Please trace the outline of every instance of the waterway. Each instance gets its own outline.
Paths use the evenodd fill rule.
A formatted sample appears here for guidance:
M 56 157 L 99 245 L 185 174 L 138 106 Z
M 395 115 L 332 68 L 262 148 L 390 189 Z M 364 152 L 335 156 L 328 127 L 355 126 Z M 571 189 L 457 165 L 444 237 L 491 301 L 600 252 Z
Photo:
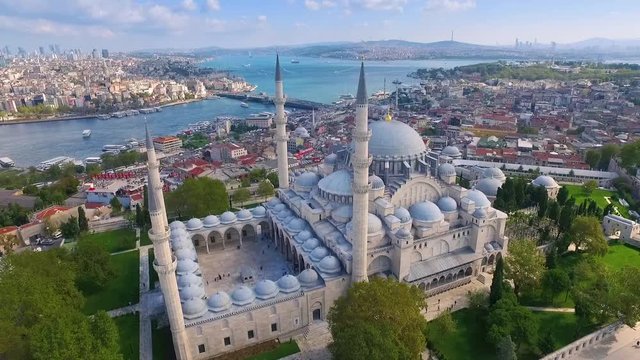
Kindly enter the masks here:
M 90 156 L 98 156 L 105 144 L 124 144 L 128 138 L 144 138 L 145 119 L 154 135 L 171 135 L 187 128 L 188 124 L 213 120 L 218 116 L 233 116 L 242 117 L 262 111 L 273 111 L 273 106 L 251 103 L 249 108 L 241 108 L 238 101 L 227 99 L 215 99 L 168 107 L 157 113 L 107 120 L 85 119 L 5 125 L 0 126 L 0 157 L 5 156 L 12 158 L 18 167 L 27 167 L 57 156 L 70 156 L 80 160 Z M 283 57 L 281 61 L 285 85 L 285 91 L 289 97 L 328 103 L 337 99 L 340 94 L 355 94 L 359 67 L 359 61 L 307 58 L 299 58 L 299 64 L 291 63 L 291 58 Z M 368 93 L 383 89 L 385 78 L 388 91 L 392 85 L 391 81 L 398 79 L 406 84 L 416 83 L 415 79 L 407 78 L 407 74 L 423 67 L 452 67 L 481 62 L 477 60 L 429 60 L 425 61 L 399 61 L 377 62 L 371 61 L 366 63 Z M 247 56 L 222 57 L 203 65 L 226 70 L 243 77 L 249 82 L 258 85 L 257 91 L 272 94 L 274 86 L 274 56 L 257 56 L 251 57 Z M 92 136 L 84 140 L 81 132 L 85 129 L 92 129 Z

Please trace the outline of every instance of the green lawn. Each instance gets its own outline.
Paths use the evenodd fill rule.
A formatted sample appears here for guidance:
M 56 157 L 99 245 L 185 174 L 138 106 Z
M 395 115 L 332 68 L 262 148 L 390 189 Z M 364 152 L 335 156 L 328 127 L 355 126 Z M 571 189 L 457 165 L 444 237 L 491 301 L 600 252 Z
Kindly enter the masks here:
M 140 246 L 151 245 L 152 245 L 152 243 L 148 235 L 148 229 L 145 227 L 140 230 Z
M 112 253 L 135 248 L 136 238 L 134 229 L 118 229 L 111 231 L 84 235 L 80 241 L 90 241 L 95 242 L 103 246 L 108 252 Z
M 115 318 L 113 318 L 118 328 L 119 336 L 120 350 L 125 360 L 135 360 L 139 359 L 139 316 L 136 314 L 129 314 Z
M 87 314 L 92 314 L 99 310 L 103 310 L 107 311 L 137 303 L 139 300 L 139 254 L 137 250 L 125 253 L 111 256 L 111 261 L 116 274 L 100 291 L 86 296 L 86 301 L 84 311 Z
M 175 360 L 175 355 L 173 347 L 171 332 L 168 326 L 158 329 L 157 326 L 157 321 L 153 319 L 152 324 L 152 346 L 153 360 Z
M 439 350 L 443 354 L 447 360 L 463 360 L 470 359 L 473 353 L 473 360 L 491 360 L 495 359 L 495 352 L 492 346 L 485 341 L 486 335 L 484 329 L 483 322 L 478 318 L 474 312 L 468 309 L 462 309 L 451 314 L 455 321 L 457 326 L 454 332 L 450 334 L 444 334 L 428 330 L 427 337 L 427 343 L 431 343 L 432 347 Z
M 456 328 L 454 332 L 449 334 L 444 334 L 433 331 L 428 331 L 427 342 L 443 354 L 447 360 L 464 360 L 468 359 L 481 360 L 496 359 L 495 347 L 485 341 L 486 335 L 481 318 L 469 309 L 463 309 L 451 314 L 456 323 Z M 544 312 L 533 312 L 534 317 L 539 323 L 539 335 L 551 332 L 556 340 L 556 350 L 589 333 L 590 328 L 581 333 L 576 333 L 576 318 L 574 314 L 570 313 Z M 533 359 L 538 358 L 529 353 L 518 355 L 522 359 Z
M 625 266 L 640 266 L 640 251 L 634 247 L 624 244 L 615 244 L 610 246 L 609 245 L 609 249 L 603 260 L 607 266 L 612 269 L 616 270 L 620 269 Z
M 155 289 L 156 285 L 156 284 L 159 280 L 158 275 L 153 266 L 153 265 L 155 258 L 154 251 L 151 247 L 148 251 L 149 273 L 149 289 L 151 290 Z
M 584 192 L 582 185 L 561 185 L 567 188 L 571 197 L 575 199 L 577 205 L 581 204 L 585 199 L 592 199 L 597 203 L 601 210 L 604 210 L 608 204 L 604 197 L 611 197 L 617 194 L 616 192 L 607 190 L 599 189 L 595 189 L 590 195 Z M 619 201 L 611 199 L 614 206 L 616 206 L 621 215 L 629 219 L 628 209 L 621 205 Z
M 282 343 L 276 348 L 270 351 L 266 352 L 247 358 L 247 360 L 275 360 L 280 359 L 286 356 L 294 354 L 300 352 L 300 350 L 296 342 L 294 340 Z

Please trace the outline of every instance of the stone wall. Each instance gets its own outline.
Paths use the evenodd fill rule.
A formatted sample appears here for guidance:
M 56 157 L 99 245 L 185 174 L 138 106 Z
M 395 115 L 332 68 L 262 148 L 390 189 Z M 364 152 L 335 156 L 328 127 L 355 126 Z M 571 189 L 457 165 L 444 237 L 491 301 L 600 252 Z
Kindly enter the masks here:
M 621 322 L 616 322 L 575 341 L 556 351 L 541 358 L 540 360 L 555 360 L 568 359 L 576 356 L 581 351 L 601 342 L 602 340 L 611 336 L 619 329 L 625 325 Z

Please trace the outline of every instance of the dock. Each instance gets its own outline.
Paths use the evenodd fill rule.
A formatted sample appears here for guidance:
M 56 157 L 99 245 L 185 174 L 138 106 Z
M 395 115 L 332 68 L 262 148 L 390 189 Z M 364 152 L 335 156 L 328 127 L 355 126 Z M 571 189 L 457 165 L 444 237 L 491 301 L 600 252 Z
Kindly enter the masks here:
M 250 102 L 268 104 L 273 104 L 273 97 L 267 96 L 252 95 L 232 93 L 217 93 L 218 96 L 242 101 L 246 102 Z M 300 109 L 309 110 L 328 107 L 329 105 L 317 102 L 310 101 L 306 100 L 287 98 L 285 106 L 291 108 L 296 108 Z

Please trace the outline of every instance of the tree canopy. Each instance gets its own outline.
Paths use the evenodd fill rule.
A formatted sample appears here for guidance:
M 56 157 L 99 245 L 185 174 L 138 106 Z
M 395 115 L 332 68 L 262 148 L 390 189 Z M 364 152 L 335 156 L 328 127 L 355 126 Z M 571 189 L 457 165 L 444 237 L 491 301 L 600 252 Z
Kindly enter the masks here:
M 238 203 L 242 204 L 250 199 L 251 195 L 251 192 L 246 188 L 243 187 L 238 189 L 232 194 L 232 199 L 234 203 Z
M 228 195 L 226 188 L 223 182 L 206 177 L 192 178 L 185 180 L 183 184 L 174 191 L 167 194 L 167 207 L 169 211 L 181 218 L 189 218 L 196 217 L 201 218 L 211 214 L 220 214 L 229 209 Z
M 507 278 L 513 280 L 515 293 L 519 295 L 524 288 L 532 288 L 538 285 L 542 278 L 545 268 L 545 258 L 538 250 L 534 242 L 528 240 L 520 239 L 509 242 L 509 256 L 507 256 L 505 261 Z
M 426 321 L 420 312 L 425 303 L 422 292 L 416 287 L 392 280 L 382 279 L 375 277 L 369 282 L 356 283 L 348 291 L 346 295 L 338 299 L 330 310 L 328 316 L 329 327 L 334 340 L 329 348 L 334 358 L 359 360 L 416 359 L 425 347 L 426 341 L 423 332 L 426 325 Z
M 598 219 L 594 217 L 578 216 L 573 221 L 570 232 L 571 234 L 571 239 L 578 249 L 585 250 L 595 255 L 604 256 L 608 250 L 608 245 L 604 236 L 602 228 Z
M 268 180 L 265 180 L 261 181 L 257 189 L 257 194 L 262 197 L 265 198 L 271 196 L 273 196 L 275 191 L 274 188 L 273 184 Z

